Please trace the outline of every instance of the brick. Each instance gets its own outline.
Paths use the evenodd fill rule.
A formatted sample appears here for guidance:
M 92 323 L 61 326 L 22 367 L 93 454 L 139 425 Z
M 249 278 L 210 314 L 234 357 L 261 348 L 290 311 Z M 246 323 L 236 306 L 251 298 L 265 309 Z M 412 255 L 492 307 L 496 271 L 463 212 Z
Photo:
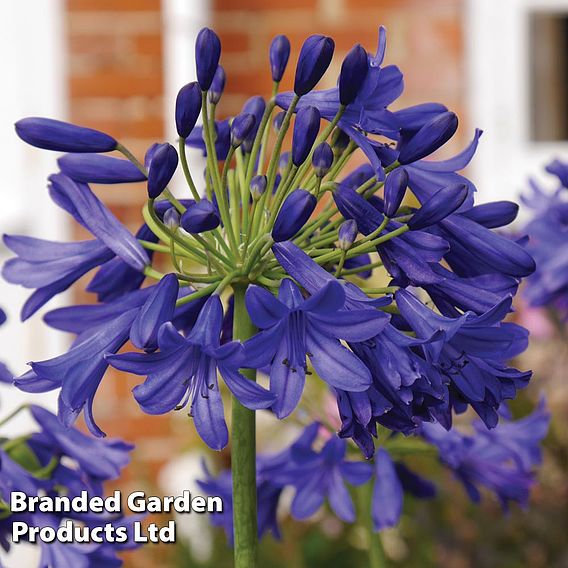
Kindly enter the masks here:
M 229 11 L 266 10 L 268 6 L 266 0 L 240 0 L 236 3 L 235 0 L 213 0 L 213 8 L 215 12 Z M 287 9 L 302 8 L 315 9 L 317 5 L 317 0 L 286 0 L 285 6 Z M 271 8 L 280 6 L 280 3 L 274 3 Z
M 75 76 L 70 78 L 69 85 L 71 97 L 108 97 L 127 98 L 133 96 L 157 96 L 161 94 L 163 89 L 162 80 L 158 74 L 152 75 L 147 75 L 114 71 L 107 71 L 92 74 L 85 76 Z
M 113 12 L 130 11 L 134 12 L 147 11 L 154 11 L 159 12 L 161 7 L 161 0 L 67 0 L 67 9 L 71 12 L 79 11 Z

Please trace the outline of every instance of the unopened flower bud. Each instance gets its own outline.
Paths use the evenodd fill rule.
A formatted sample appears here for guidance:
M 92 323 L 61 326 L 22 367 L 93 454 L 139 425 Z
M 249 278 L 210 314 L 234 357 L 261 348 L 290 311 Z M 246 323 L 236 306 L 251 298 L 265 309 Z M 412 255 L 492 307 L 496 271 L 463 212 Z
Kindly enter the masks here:
M 286 112 L 284 111 L 280 111 L 275 117 L 273 120 L 273 126 L 275 131 L 278 133 L 282 125 Z
M 106 184 L 127 183 L 140 181 L 144 181 L 147 177 L 129 160 L 98 154 L 72 153 L 63 155 L 57 162 L 62 173 L 76 181 L 82 183 L 97 183 Z
M 146 170 L 150 170 L 151 162 L 155 153 L 159 148 L 161 145 L 158 143 L 153 143 L 147 150 L 144 157 L 144 165 Z
M 84 153 L 110 152 L 116 149 L 117 141 L 109 135 L 99 131 L 65 122 L 47 118 L 35 117 L 29 117 L 16 122 L 15 127 L 17 135 L 24 141 L 33 146 L 44 149 L 63 152 Z
M 312 164 L 316 177 L 322 178 L 326 175 L 332 166 L 334 157 L 332 149 L 327 142 L 323 142 L 316 147 L 312 156 Z
M 178 163 L 178 155 L 175 149 L 172 145 L 166 143 L 160 145 L 152 157 L 150 169 L 148 175 L 148 194 L 151 199 L 157 198 L 167 186 L 176 170 Z
M 255 124 L 243 142 L 243 146 L 242 148 L 245 152 L 250 153 L 264 113 L 266 106 L 266 102 L 262 96 L 255 96 L 248 99 L 244 105 L 242 112 L 245 113 L 252 114 L 255 118 Z
M 174 231 L 179 227 L 180 223 L 180 216 L 178 212 L 174 207 L 169 207 L 164 214 L 163 219 L 164 225 L 172 231 Z
M 333 149 L 336 154 L 341 154 L 347 147 L 350 141 L 349 137 L 344 131 L 339 128 L 335 128 L 332 134 L 331 139 L 331 144 Z
M 266 189 L 267 185 L 267 177 L 264 175 L 257 175 L 252 178 L 250 185 L 250 190 L 253 200 L 257 201 L 262 196 Z
M 278 170 L 280 174 L 280 175 L 284 175 L 285 172 L 290 162 L 291 157 L 291 153 L 289 152 L 283 152 L 280 156 L 278 164 Z
M 290 40 L 284 35 L 278 35 L 273 40 L 270 47 L 270 59 L 272 80 L 276 82 L 280 82 L 285 71 L 288 61 L 290 53 Z
M 311 106 L 301 108 L 297 113 L 294 125 L 292 148 L 292 162 L 299 167 L 307 158 L 318 135 L 320 126 L 320 114 L 318 108 Z
M 202 103 L 201 90 L 198 82 L 193 82 L 182 87 L 178 93 L 176 100 L 175 113 L 176 128 L 179 136 L 184 139 L 188 137 L 194 128 L 201 111 Z
M 407 223 L 411 230 L 419 230 L 433 225 L 444 219 L 456 211 L 464 202 L 468 195 L 468 185 L 456 183 L 447 186 L 440 189 L 429 198 L 413 216 Z
M 354 242 L 357 236 L 358 232 L 357 224 L 355 220 L 351 219 L 343 222 L 340 226 L 338 232 L 338 248 L 342 250 L 347 251 L 351 246 Z
M 221 48 L 221 44 L 219 38 L 215 32 L 208 28 L 203 28 L 199 33 L 196 40 L 196 46 L 195 51 L 197 74 L 199 84 L 202 91 L 207 91 L 211 85 L 219 63 Z
M 292 238 L 305 224 L 313 212 L 317 204 L 317 200 L 315 196 L 303 189 L 295 189 L 284 201 L 276 219 L 272 233 L 272 237 L 277 243 Z
M 245 113 L 241 113 L 232 120 L 231 127 L 231 145 L 235 148 L 239 147 L 255 126 L 256 120 L 254 114 Z
M 213 78 L 208 94 L 209 102 L 214 105 L 218 104 L 220 100 L 224 90 L 226 81 L 226 75 L 224 69 L 221 65 L 218 65 Z
M 302 96 L 312 90 L 322 77 L 329 66 L 333 55 L 335 45 L 332 38 L 321 35 L 311 35 L 304 43 L 301 49 L 296 70 L 294 87 L 294 91 L 298 96 Z
M 349 51 L 342 64 L 339 80 L 339 97 L 341 105 L 347 105 L 353 102 L 357 95 L 366 77 L 368 69 L 368 60 L 366 51 L 359 43 Z
M 404 168 L 398 168 L 391 172 L 386 178 L 384 186 L 384 212 L 387 217 L 391 218 L 395 216 L 403 200 L 408 184 L 408 174 Z
M 453 135 L 456 131 L 458 126 L 458 118 L 453 112 L 448 111 L 438 115 L 429 121 L 416 132 L 410 139 L 403 142 L 400 147 L 398 161 L 402 164 L 408 164 L 419 160 L 431 154 L 447 142 Z
M 219 226 L 220 222 L 220 218 L 218 210 L 212 202 L 206 199 L 202 199 L 201 201 L 192 203 L 183 214 L 180 223 L 182 228 L 190 233 L 199 233 L 212 230 Z

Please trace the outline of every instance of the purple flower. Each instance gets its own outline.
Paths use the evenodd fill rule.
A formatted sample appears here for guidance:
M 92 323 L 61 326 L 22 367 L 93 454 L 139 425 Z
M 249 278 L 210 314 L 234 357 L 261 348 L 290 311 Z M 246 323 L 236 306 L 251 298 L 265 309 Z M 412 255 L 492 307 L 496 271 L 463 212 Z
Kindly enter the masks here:
M 219 160 L 225 160 L 227 156 L 230 146 L 230 133 L 231 135 L 229 120 L 226 119 L 222 121 L 215 121 L 215 148 L 217 156 Z M 186 145 L 192 147 L 202 150 L 203 155 L 206 156 L 206 146 L 203 137 L 203 130 L 201 126 L 195 127 L 187 138 Z
M 252 128 L 244 140 L 242 148 L 245 152 L 251 152 L 255 137 L 259 129 L 266 106 L 266 102 L 262 96 L 253 96 L 247 100 L 243 106 L 242 112 L 245 113 L 252 114 L 255 118 L 255 122 Z
M 128 160 L 122 159 L 96 154 L 90 154 L 67 154 L 58 159 L 58 164 L 63 174 L 80 183 L 91 183 L 112 184 L 137 182 L 146 180 L 146 175 L 137 168 L 133 163 Z
M 256 122 L 256 119 L 254 115 L 249 113 L 241 113 L 232 120 L 231 125 L 231 145 L 235 148 L 239 147 L 249 135 L 255 126 Z
M 292 161 L 295 166 L 300 166 L 307 158 L 310 152 L 318 134 L 320 125 L 320 114 L 317 108 L 309 106 L 301 109 L 297 112 L 294 128 L 292 147 Z
M 193 130 L 201 111 L 202 103 L 201 90 L 197 82 L 192 82 L 181 88 L 176 98 L 175 115 L 176 126 L 178 134 L 181 138 L 187 138 Z
M 250 186 L 250 191 L 253 198 L 256 201 L 262 196 L 266 189 L 267 185 L 267 177 L 264 175 L 257 175 L 252 178 Z
M 341 311 L 345 302 L 345 293 L 339 282 L 328 283 L 308 299 L 303 298 L 299 289 L 290 279 L 284 279 L 281 284 L 278 299 L 266 290 L 257 286 L 249 286 L 246 297 L 247 309 L 253 322 L 261 331 L 245 343 L 246 364 L 258 368 L 270 364 L 270 388 L 277 398 L 272 408 L 279 418 L 285 418 L 295 409 L 302 395 L 307 370 L 306 355 L 320 377 L 330 385 L 348 391 L 362 391 L 369 387 L 371 379 L 368 369 L 355 355 L 340 343 L 340 339 L 362 341 L 376 335 L 386 324 L 387 320 L 383 314 L 374 310 Z
M 134 388 L 133 393 L 141 408 L 148 414 L 162 414 L 189 404 L 196 428 L 203 440 L 213 449 L 219 450 L 227 445 L 228 433 L 224 417 L 223 404 L 217 380 L 217 369 L 233 394 L 247 407 L 256 409 L 269 407 L 274 401 L 274 396 L 255 383 L 243 377 L 237 370 L 243 365 L 242 346 L 235 341 L 221 346 L 219 338 L 222 326 L 223 312 L 220 299 L 216 295 L 210 297 L 203 307 L 192 330 L 186 338 L 180 335 L 169 322 L 163 325 L 158 336 L 159 352 L 150 354 L 130 353 L 106 357 L 114 368 L 148 377 L 144 383 Z
M 401 204 L 408 186 L 408 174 L 404 168 L 397 168 L 387 176 L 384 186 L 384 213 L 387 217 L 391 218 L 395 216 Z
M 342 223 L 339 228 L 338 233 L 338 248 L 342 250 L 348 250 L 354 242 L 357 236 L 358 232 L 357 223 L 353 220 L 347 220 Z
M 15 125 L 17 135 L 27 143 L 38 148 L 63 152 L 87 153 L 96 152 L 109 152 L 115 150 L 117 146 L 117 141 L 109 135 L 96 130 L 48 118 L 30 117 L 18 121 Z
M 67 289 L 81 277 L 92 269 L 105 263 L 114 257 L 114 253 L 103 243 L 98 240 L 85 241 L 73 243 L 64 243 L 41 240 L 30 237 L 4 235 L 3 240 L 5 245 L 16 254 L 16 258 L 10 259 L 5 263 L 2 272 L 2 277 L 10 283 L 22 285 L 27 288 L 35 289 L 22 308 L 21 315 L 22 320 L 26 320 L 52 298 Z
M 332 38 L 321 35 L 312 35 L 303 43 L 300 53 L 296 69 L 294 88 L 295 95 L 302 96 L 312 90 L 322 77 L 329 66 L 334 52 L 335 44 Z
M 317 177 L 322 178 L 326 175 L 332 166 L 334 157 L 332 148 L 327 142 L 323 142 L 315 148 L 312 157 L 312 166 Z
M 272 232 L 272 237 L 277 243 L 292 238 L 305 224 L 315 209 L 317 204 L 317 200 L 315 196 L 303 189 L 296 189 L 285 199 L 277 215 Z
M 181 217 L 181 225 L 183 229 L 190 233 L 199 233 L 212 230 L 219 226 L 220 222 L 220 216 L 217 207 L 210 201 L 205 198 L 200 201 L 191 203 Z
M 290 40 L 284 35 L 277 35 L 271 42 L 269 55 L 270 60 L 272 80 L 275 82 L 280 82 L 285 71 L 288 61 L 290 53 Z
M 402 164 L 408 164 L 419 160 L 431 154 L 442 146 L 453 136 L 457 129 L 458 125 L 458 119 L 455 113 L 449 111 L 438 115 L 424 125 L 408 140 L 402 140 L 399 146 L 399 154 L 398 161 Z
M 178 164 L 178 153 L 172 145 L 166 143 L 160 145 L 154 153 L 151 163 L 148 175 L 148 194 L 151 199 L 155 199 L 164 191 L 174 174 Z
M 371 512 L 374 529 L 378 531 L 396 526 L 398 523 L 402 512 L 403 500 L 403 489 L 394 465 L 387 451 L 383 449 L 379 449 L 375 455 L 375 473 L 376 479 L 373 490 L 372 507 Z
M 220 57 L 221 49 L 221 44 L 219 38 L 215 32 L 208 28 L 202 28 L 199 33 L 196 40 L 195 53 L 197 73 L 198 81 L 202 91 L 207 91 L 210 87 L 217 69 Z
M 341 105 L 345 106 L 353 102 L 357 95 L 367 75 L 368 67 L 367 53 L 361 45 L 357 44 L 349 51 L 342 64 L 339 80 L 339 98 Z
M 214 75 L 213 80 L 209 89 L 208 95 L 210 103 L 214 105 L 218 104 L 220 100 L 224 90 L 226 81 L 226 77 L 224 69 L 221 65 L 218 65 Z
M 436 224 L 456 211 L 465 201 L 468 195 L 468 187 L 464 184 L 455 184 L 441 188 L 432 195 L 408 221 L 408 226 L 413 230 L 420 230 Z

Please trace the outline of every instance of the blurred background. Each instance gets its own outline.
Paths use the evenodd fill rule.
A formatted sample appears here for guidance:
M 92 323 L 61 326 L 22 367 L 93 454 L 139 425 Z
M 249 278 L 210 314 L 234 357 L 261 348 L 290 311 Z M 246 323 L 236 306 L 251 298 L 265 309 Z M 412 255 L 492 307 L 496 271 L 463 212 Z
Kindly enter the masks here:
M 78 237 L 79 231 L 48 202 L 44 178 L 56 169 L 56 157 L 27 146 L 16 138 L 12 123 L 24 116 L 49 116 L 104 130 L 118 139 L 140 157 L 151 143 L 174 139 L 173 102 L 180 86 L 195 79 L 193 44 L 202 25 L 213 27 L 221 37 L 227 85 L 219 110 L 224 115 L 236 114 L 249 95 L 269 95 L 268 45 L 277 33 L 287 33 L 292 43 L 291 65 L 282 88 L 289 89 L 301 42 L 312 33 L 330 34 L 336 41 L 336 57 L 320 87 L 333 86 L 344 54 L 357 42 L 374 52 L 379 24 L 388 31 L 387 63 L 397 64 L 405 75 L 406 91 L 394 108 L 430 101 L 442 102 L 461 117 L 459 132 L 443 153 L 454 154 L 472 137 L 475 126 L 485 131 L 469 174 L 478 187 L 480 201 L 517 198 L 526 187 L 528 174 L 539 178 L 543 165 L 555 157 L 568 158 L 568 0 L 236 0 L 14 0 L 3 2 L 0 39 L 4 81 L 0 96 L 0 138 L 3 181 L 0 231 L 24 233 L 58 241 Z M 513 510 L 506 518 L 490 498 L 478 509 L 470 505 L 459 487 L 430 463 L 419 466 L 442 486 L 441 498 L 429 504 L 408 501 L 401 527 L 384 534 L 385 550 L 393 566 L 419 567 L 552 568 L 568 566 L 566 539 L 568 527 L 568 391 L 566 330 L 544 312 L 519 307 L 517 317 L 533 331 L 534 343 L 518 365 L 535 369 L 533 384 L 517 403 L 519 412 L 528 411 L 541 391 L 548 396 L 554 419 L 543 466 L 529 511 Z M 185 414 L 155 418 L 143 414 L 129 393 L 137 379 L 109 372 L 98 394 L 95 411 L 102 429 L 137 444 L 132 463 L 120 485 L 125 492 L 142 489 L 150 493 L 177 493 L 200 473 L 200 445 Z M 263 567 L 365 566 L 363 543 L 356 527 L 343 528 L 324 514 L 317 524 L 293 525 L 285 521 L 283 545 L 268 537 L 262 544 Z M 0 282 L 0 301 L 9 313 L 9 322 L 0 329 L 1 356 L 17 374 L 25 370 L 21 363 L 58 354 L 70 338 L 47 329 L 38 315 L 22 327 L 17 314 L 27 292 Z M 223 534 L 208 532 L 206 517 L 180 522 L 180 546 L 149 547 L 125 556 L 128 566 L 231 566 Z M 97 193 L 132 230 L 137 228 L 145 195 L 143 186 L 94 187 Z M 2 415 L 18 404 L 24 395 L 3 387 L 0 393 Z M 90 302 L 89 295 L 60 296 L 49 308 L 69 302 Z M 266 423 L 265 438 L 277 446 L 274 424 Z M 9 427 L 11 435 L 28 427 L 24 418 Z M 192 165 L 201 167 L 197 155 Z M 0 261 L 7 253 L 0 248 Z

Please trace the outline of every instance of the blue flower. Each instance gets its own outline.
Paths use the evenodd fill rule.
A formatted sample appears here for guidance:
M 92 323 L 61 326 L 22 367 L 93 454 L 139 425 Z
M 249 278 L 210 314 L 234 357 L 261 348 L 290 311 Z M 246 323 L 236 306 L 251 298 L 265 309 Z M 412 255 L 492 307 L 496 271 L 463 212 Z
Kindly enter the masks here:
M 387 217 L 391 218 L 395 216 L 403 200 L 408 184 L 408 174 L 404 168 L 398 168 L 389 174 L 385 181 L 384 188 L 384 213 Z
M 160 145 L 154 152 L 148 174 L 148 194 L 151 200 L 157 198 L 164 190 L 170 181 L 174 174 L 178 164 L 178 154 L 174 147 L 168 143 Z
M 418 210 L 408 221 L 408 226 L 413 230 L 420 230 L 438 223 L 456 211 L 465 201 L 468 195 L 468 187 L 464 184 L 453 184 L 442 188 L 437 191 L 427 200 L 422 205 Z
M 215 72 L 214 77 L 209 90 L 208 96 L 210 103 L 214 105 L 218 104 L 220 100 L 224 90 L 226 81 L 226 76 L 224 68 L 219 64 Z
M 339 78 L 339 96 L 340 104 L 345 106 L 351 103 L 356 97 L 366 77 L 368 70 L 367 51 L 358 43 L 348 53 L 343 61 Z
M 312 157 L 312 166 L 317 177 L 322 178 L 325 176 L 332 166 L 334 157 L 332 148 L 327 142 L 323 142 L 315 148 Z
M 15 124 L 16 132 L 21 139 L 33 146 L 44 149 L 62 152 L 88 153 L 95 152 L 109 152 L 116 149 L 117 141 L 109 135 L 96 130 L 48 118 L 30 117 L 20 120 Z
M 318 134 L 320 126 L 320 113 L 316 107 L 308 106 L 302 108 L 297 112 L 294 127 L 292 147 L 292 161 L 295 166 L 300 166 L 307 158 L 310 152 Z
M 266 290 L 257 286 L 249 286 L 246 297 L 247 309 L 254 324 L 262 330 L 245 344 L 247 366 L 259 368 L 270 363 L 270 388 L 277 398 L 272 408 L 279 418 L 287 417 L 297 406 L 303 391 L 307 369 L 306 354 L 320 377 L 330 385 L 348 391 L 362 391 L 367 389 L 371 381 L 370 373 L 363 363 L 350 351 L 340 343 L 340 339 L 362 341 L 373 336 L 386 325 L 387 318 L 380 312 L 373 310 L 341 311 L 345 303 L 345 292 L 338 282 L 329 283 L 307 299 L 303 298 L 299 289 L 290 279 L 284 279 L 281 284 L 278 299 Z
M 212 230 L 219 226 L 220 222 L 220 215 L 216 206 L 210 201 L 204 198 L 200 201 L 191 203 L 181 217 L 180 221 L 182 228 L 190 233 L 199 233 Z
M 471 436 L 462 434 L 455 430 L 448 432 L 436 424 L 423 424 L 422 434 L 427 441 L 433 444 L 439 449 L 441 461 L 452 470 L 458 479 L 462 482 L 472 501 L 479 502 L 481 497 L 479 486 L 487 488 L 498 497 L 503 507 L 507 508 L 509 501 L 514 501 L 526 506 L 530 489 L 534 482 L 533 468 L 540 463 L 541 457 L 539 444 L 546 434 L 550 418 L 542 403 L 538 409 L 531 415 L 517 422 L 507 421 L 498 425 L 494 430 L 488 431 L 481 425 L 476 426 L 475 434 Z
M 459 410 L 464 403 L 469 403 L 489 428 L 495 427 L 498 420 L 497 410 L 504 399 L 514 399 L 517 389 L 525 387 L 531 376 L 531 372 L 522 372 L 506 366 L 505 361 L 519 354 L 527 347 L 528 333 L 525 329 L 513 323 L 505 323 L 501 321 L 510 310 L 511 298 L 506 298 L 487 312 L 479 316 L 469 312 L 455 318 L 449 318 L 436 314 L 406 290 L 398 290 L 395 295 L 400 314 L 421 339 L 431 338 L 437 332 L 444 331 L 442 340 L 423 345 L 427 358 L 449 382 L 453 398 L 452 404 Z
M 82 183 L 89 183 L 112 184 L 137 182 L 146 180 L 146 176 L 138 167 L 128 160 L 96 154 L 75 154 L 67 154 L 58 159 L 58 164 L 62 173 L 77 182 Z
M 248 99 L 243 106 L 242 113 L 252 114 L 255 118 L 254 125 L 247 135 L 243 142 L 242 149 L 246 152 L 251 152 L 255 137 L 259 129 L 266 106 L 266 102 L 262 96 L 253 96 Z
M 276 218 L 272 232 L 272 237 L 274 241 L 279 242 L 290 239 L 303 227 L 315 209 L 317 204 L 317 200 L 315 196 L 303 189 L 296 189 L 287 196 L 282 205 Z
M 252 114 L 244 112 L 235 117 L 231 123 L 231 145 L 235 148 L 239 147 L 250 134 L 256 125 L 256 117 Z
M 269 55 L 270 59 L 272 80 L 275 82 L 280 82 L 285 71 L 288 61 L 290 53 L 290 40 L 284 35 L 277 35 L 271 42 Z
M 375 473 L 376 479 L 373 490 L 372 505 L 371 512 L 374 529 L 378 531 L 396 526 L 398 523 L 402 512 L 403 500 L 403 489 L 394 465 L 387 451 L 383 449 L 379 449 L 375 455 Z
M 198 81 L 202 91 L 207 91 L 210 87 L 217 69 L 220 57 L 221 49 L 221 44 L 219 38 L 215 32 L 208 28 L 202 28 L 199 33 L 196 40 L 195 53 L 197 73 Z
M 187 138 L 193 130 L 201 111 L 202 103 L 201 90 L 197 82 L 192 82 L 181 88 L 176 98 L 175 117 L 177 133 L 182 138 Z
M 133 393 L 141 408 L 149 414 L 162 414 L 189 404 L 196 428 L 201 437 L 211 448 L 219 450 L 227 445 L 228 433 L 224 417 L 223 404 L 217 379 L 217 369 L 233 394 L 247 407 L 256 409 L 269 407 L 274 401 L 274 396 L 255 383 L 246 379 L 238 372 L 238 368 L 243 366 L 242 347 L 237 341 L 220 345 L 220 335 L 223 317 L 223 310 L 219 297 L 215 295 L 209 298 L 203 307 L 192 330 L 186 338 L 180 335 L 169 322 L 163 325 L 158 336 L 159 352 L 150 354 L 130 353 L 106 357 L 114 368 L 147 377 L 146 381 L 133 389 Z
M 215 148 L 217 156 L 219 160 L 225 160 L 227 156 L 230 146 L 230 136 L 231 132 L 228 118 L 222 121 L 215 121 Z M 203 128 L 197 125 L 186 139 L 186 145 L 192 147 L 200 149 L 205 157 L 206 155 L 206 146 L 203 137 Z
M 301 49 L 296 69 L 294 85 L 294 92 L 299 96 L 304 95 L 313 89 L 322 77 L 329 66 L 334 52 L 335 44 L 332 38 L 321 35 L 313 35 L 306 39 Z

